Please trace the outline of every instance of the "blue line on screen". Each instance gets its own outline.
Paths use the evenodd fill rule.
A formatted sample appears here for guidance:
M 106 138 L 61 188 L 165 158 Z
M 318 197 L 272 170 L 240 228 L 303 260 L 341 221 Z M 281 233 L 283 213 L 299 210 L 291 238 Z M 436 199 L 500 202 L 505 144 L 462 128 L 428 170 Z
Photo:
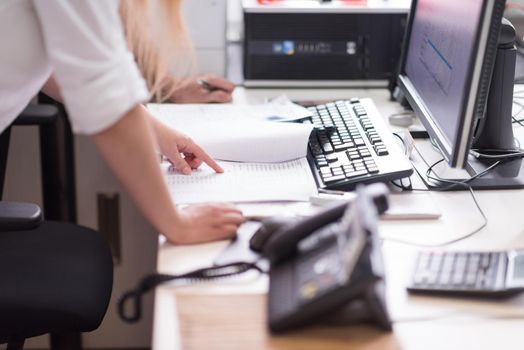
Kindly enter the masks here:
M 427 42 L 432 48 L 440 58 L 450 70 L 453 70 L 453 68 L 451 65 L 444 56 L 434 44 L 430 39 L 427 39 Z

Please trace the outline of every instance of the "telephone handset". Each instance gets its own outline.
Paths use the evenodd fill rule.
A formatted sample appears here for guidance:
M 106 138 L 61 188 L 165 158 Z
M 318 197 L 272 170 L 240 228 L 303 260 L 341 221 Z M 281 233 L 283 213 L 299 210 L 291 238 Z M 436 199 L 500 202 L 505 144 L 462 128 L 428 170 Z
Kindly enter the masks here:
M 298 222 L 290 221 L 284 224 L 274 233 L 271 236 L 265 244 L 262 252 L 264 256 L 274 263 L 292 254 L 296 251 L 297 245 L 302 239 L 312 234 L 317 230 L 327 225 L 338 221 L 343 215 L 348 207 L 348 203 L 339 203 L 311 217 L 306 218 Z M 378 214 L 374 215 L 370 218 L 372 222 L 376 221 L 375 217 L 379 214 L 383 213 L 388 209 L 387 188 L 381 184 L 374 184 L 359 191 L 364 194 L 373 202 L 367 205 L 374 207 L 373 212 L 378 211 Z
M 378 215 L 387 209 L 387 191 L 383 185 L 373 185 L 358 189 L 358 196 L 355 201 L 336 205 L 312 217 L 284 225 L 269 238 L 262 252 L 270 261 L 270 284 L 268 300 L 268 318 L 269 328 L 274 332 L 281 332 L 312 323 L 331 316 L 340 318 L 341 310 L 349 311 L 349 319 L 356 321 L 355 315 L 376 321 L 382 329 L 390 330 L 391 326 L 385 305 L 382 284 L 383 278 L 382 263 L 379 247 L 376 243 Z
M 346 210 L 348 203 L 342 203 L 328 209 L 311 217 L 295 223 L 290 222 L 284 225 L 274 233 L 270 237 L 264 247 L 262 254 L 270 260 L 270 262 L 275 264 L 287 257 L 295 253 L 297 246 L 300 241 L 319 229 L 340 219 Z

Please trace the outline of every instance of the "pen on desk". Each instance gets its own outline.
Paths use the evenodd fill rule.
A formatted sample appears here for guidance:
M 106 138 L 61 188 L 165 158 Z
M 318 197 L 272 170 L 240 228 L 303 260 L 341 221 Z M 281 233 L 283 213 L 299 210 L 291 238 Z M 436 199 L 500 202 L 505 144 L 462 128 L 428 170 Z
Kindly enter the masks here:
M 198 85 L 210 92 L 216 91 L 218 90 L 222 90 L 221 88 L 211 84 L 208 82 L 202 79 L 198 79 L 197 82 Z

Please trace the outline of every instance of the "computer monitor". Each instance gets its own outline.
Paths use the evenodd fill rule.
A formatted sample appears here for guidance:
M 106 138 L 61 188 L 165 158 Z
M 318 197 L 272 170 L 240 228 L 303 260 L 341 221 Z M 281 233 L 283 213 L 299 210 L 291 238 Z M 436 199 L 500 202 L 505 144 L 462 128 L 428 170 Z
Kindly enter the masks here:
M 504 0 L 414 0 L 410 14 L 399 78 L 399 86 L 441 153 L 450 166 L 466 169 L 471 177 L 482 173 L 497 161 L 503 161 L 496 167 L 470 183 L 476 188 L 507 188 L 524 187 L 522 160 L 514 156 L 510 160 L 502 159 L 502 154 L 516 152 L 516 147 L 513 136 L 511 110 L 512 106 L 515 60 L 514 31 L 509 23 L 503 23 Z M 477 158 L 472 156 L 472 148 L 476 151 Z M 483 157 L 488 153 L 495 158 Z

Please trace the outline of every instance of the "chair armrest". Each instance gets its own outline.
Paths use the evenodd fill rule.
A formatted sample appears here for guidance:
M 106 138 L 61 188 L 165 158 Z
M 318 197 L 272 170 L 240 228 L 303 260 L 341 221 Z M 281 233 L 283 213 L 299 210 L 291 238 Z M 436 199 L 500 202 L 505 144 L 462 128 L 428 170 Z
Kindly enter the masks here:
M 30 230 L 39 226 L 43 220 L 42 212 L 39 206 L 31 203 L 11 202 L 0 201 L 0 232 L 11 231 Z
M 14 121 L 13 125 L 38 125 L 49 124 L 53 123 L 56 119 L 59 113 L 59 111 L 57 107 L 53 105 L 33 104 L 29 104 L 22 112 Z

